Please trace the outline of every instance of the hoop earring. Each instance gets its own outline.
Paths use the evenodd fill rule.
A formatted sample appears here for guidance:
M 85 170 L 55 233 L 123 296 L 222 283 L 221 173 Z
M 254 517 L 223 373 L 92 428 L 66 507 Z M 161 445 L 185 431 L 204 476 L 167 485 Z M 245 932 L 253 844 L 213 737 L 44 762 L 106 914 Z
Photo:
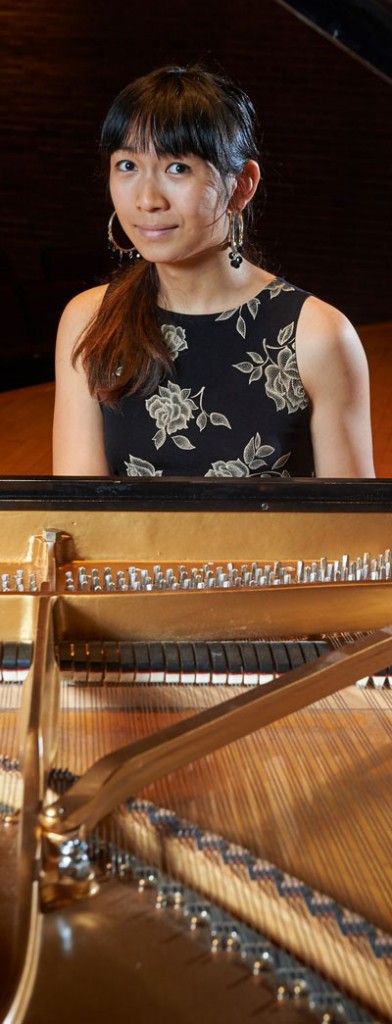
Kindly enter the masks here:
M 141 258 L 140 254 L 134 246 L 130 247 L 129 249 L 121 247 L 114 238 L 113 233 L 113 223 L 116 216 L 116 211 L 114 210 L 110 217 L 108 224 L 108 245 L 111 252 L 119 255 L 119 259 L 122 260 L 124 256 L 132 262 Z
M 238 269 L 243 262 L 242 251 L 243 247 L 244 229 L 243 216 L 241 211 L 237 210 L 234 210 L 229 213 L 230 220 L 229 225 L 229 245 L 230 243 L 229 259 L 232 267 Z

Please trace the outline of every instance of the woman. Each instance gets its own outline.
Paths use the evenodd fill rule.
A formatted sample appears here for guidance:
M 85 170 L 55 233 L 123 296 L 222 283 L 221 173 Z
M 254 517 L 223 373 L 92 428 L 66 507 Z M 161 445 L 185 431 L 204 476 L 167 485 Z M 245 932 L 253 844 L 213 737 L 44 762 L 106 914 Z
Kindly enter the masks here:
M 113 211 L 109 224 L 109 243 L 132 261 L 112 283 L 78 294 L 68 305 L 60 322 L 56 354 L 56 399 L 54 425 L 54 473 L 62 475 L 128 475 L 373 477 L 368 378 L 365 355 L 355 331 L 340 312 L 255 265 L 246 240 L 246 224 L 260 177 L 254 133 L 254 112 L 249 98 L 227 80 L 197 68 L 162 68 L 128 86 L 114 102 L 102 129 L 101 154 L 108 172 Z M 120 230 L 129 241 L 120 244 Z

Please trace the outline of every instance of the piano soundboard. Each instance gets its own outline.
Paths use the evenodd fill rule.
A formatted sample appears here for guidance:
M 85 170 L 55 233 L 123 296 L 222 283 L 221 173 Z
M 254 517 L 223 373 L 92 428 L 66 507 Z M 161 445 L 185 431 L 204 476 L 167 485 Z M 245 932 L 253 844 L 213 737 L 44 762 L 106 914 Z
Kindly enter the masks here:
M 208 1011 L 212 1020 L 280 1020 L 285 1022 L 338 1021 L 359 1024 L 392 1020 L 391 944 L 386 863 L 390 785 L 385 774 L 391 709 L 391 597 L 392 489 L 389 482 L 151 481 L 40 481 L 5 480 L 0 491 L 0 609 L 1 792 L 0 885 L 5 910 L 0 925 L 0 950 L 8 974 L 0 1009 L 8 1024 L 49 1022 L 54 1004 L 57 1021 L 85 1019 L 85 998 L 92 1016 L 128 1021 L 129 1013 L 189 1024 Z M 196 751 L 181 770 L 162 753 L 168 747 L 175 762 L 185 742 Z M 235 743 L 226 723 L 237 712 L 248 717 Z M 206 729 L 217 735 L 201 756 L 198 736 Z M 168 942 L 174 944 L 179 960 L 168 963 Z M 73 986 L 67 985 L 65 963 L 72 964 Z M 128 971 L 132 973 L 132 999 L 129 1003 Z M 95 930 L 108 938 L 98 947 Z M 78 1002 L 73 990 L 89 993 Z M 147 976 L 154 987 L 146 998 Z

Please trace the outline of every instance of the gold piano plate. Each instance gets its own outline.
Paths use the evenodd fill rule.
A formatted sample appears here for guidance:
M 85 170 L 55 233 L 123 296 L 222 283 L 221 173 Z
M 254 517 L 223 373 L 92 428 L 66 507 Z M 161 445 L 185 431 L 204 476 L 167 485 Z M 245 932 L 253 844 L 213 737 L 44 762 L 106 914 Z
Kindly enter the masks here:
M 392 580 L 390 574 L 392 486 L 357 482 L 284 486 L 234 487 L 231 494 L 208 485 L 201 508 L 195 483 L 157 486 L 114 482 L 108 497 L 104 483 L 75 481 L 76 498 L 70 497 L 71 481 L 36 485 L 0 488 L 0 560 L 3 588 L 0 598 L 0 895 L 0 951 L 6 979 L 0 998 L 0 1018 L 10 1024 L 58 1022 L 111 1018 L 122 1024 L 132 1017 L 190 1024 L 197 1019 L 281 1021 L 295 1023 L 337 1019 L 354 1024 L 392 1021 L 391 846 Z

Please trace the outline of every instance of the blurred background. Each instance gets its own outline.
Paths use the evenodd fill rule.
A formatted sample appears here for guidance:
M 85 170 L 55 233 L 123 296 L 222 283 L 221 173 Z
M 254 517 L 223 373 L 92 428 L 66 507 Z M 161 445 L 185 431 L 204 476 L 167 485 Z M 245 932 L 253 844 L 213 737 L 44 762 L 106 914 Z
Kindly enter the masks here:
M 100 123 L 114 95 L 130 80 L 164 63 L 202 61 L 213 70 L 223 69 L 250 94 L 259 112 L 264 190 L 257 217 L 257 238 L 267 267 L 344 310 L 357 326 L 392 320 L 389 254 L 391 143 L 391 86 L 386 77 L 352 55 L 340 44 L 345 33 L 333 15 L 358 16 L 370 46 L 375 24 L 365 19 L 375 10 L 381 31 L 391 10 L 390 1 L 365 0 L 295 4 L 302 14 L 320 15 L 319 26 L 328 28 L 328 36 L 279 0 L 200 0 L 192 6 L 181 0 L 142 3 L 131 0 L 1 0 L 0 119 L 2 158 L 2 194 L 0 391 L 52 379 L 56 325 L 63 306 L 74 293 L 101 281 L 112 267 L 107 251 L 106 235 L 110 204 L 97 171 L 96 150 Z

